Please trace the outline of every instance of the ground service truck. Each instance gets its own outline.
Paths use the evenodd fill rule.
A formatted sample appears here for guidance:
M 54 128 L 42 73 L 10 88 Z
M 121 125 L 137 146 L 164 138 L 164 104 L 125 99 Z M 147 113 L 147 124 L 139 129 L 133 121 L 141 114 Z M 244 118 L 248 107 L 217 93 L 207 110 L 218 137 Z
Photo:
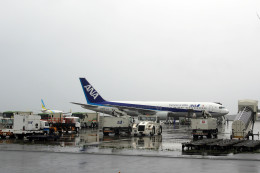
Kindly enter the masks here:
M 1 138 L 5 138 L 7 136 L 12 137 L 23 138 L 24 136 L 28 136 L 36 134 L 41 134 L 48 133 L 49 131 L 49 125 L 47 121 L 42 121 L 40 116 L 38 115 L 21 115 L 17 114 L 12 118 L 2 118 L 0 121 L 0 134 Z
M 201 118 L 192 118 L 191 121 L 191 126 L 193 138 L 196 139 L 199 137 L 207 136 L 205 137 L 210 138 L 214 137 L 217 138 L 218 133 L 217 124 L 217 120 L 216 118 L 212 118 L 210 114 L 206 112 L 203 112 L 203 117 Z
M 92 113 L 80 112 L 79 112 L 72 113 L 72 116 L 77 117 L 79 117 L 80 121 L 81 127 L 85 128 L 89 127 L 87 128 L 94 128 L 98 126 L 99 117 L 99 113 Z
M 79 117 L 67 116 L 63 115 L 63 113 L 41 113 L 38 115 L 40 115 L 42 120 L 47 121 L 50 125 L 50 129 L 51 133 L 56 132 L 62 133 L 63 132 L 76 132 L 76 133 L 81 129 L 80 122 L 80 121 Z
M 130 116 L 115 117 L 109 116 L 100 116 L 99 128 L 103 131 L 104 136 L 108 136 L 111 133 L 115 133 L 113 134 L 118 135 L 122 133 L 123 132 L 129 134 L 131 134 L 132 126 L 132 120 Z

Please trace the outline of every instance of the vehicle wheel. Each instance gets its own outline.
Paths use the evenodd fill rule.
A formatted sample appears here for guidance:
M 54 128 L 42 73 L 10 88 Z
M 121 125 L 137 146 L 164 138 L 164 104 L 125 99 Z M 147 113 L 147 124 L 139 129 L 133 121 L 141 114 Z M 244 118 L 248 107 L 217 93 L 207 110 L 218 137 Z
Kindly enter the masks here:
M 155 128 L 154 126 L 151 133 L 150 131 L 150 136 L 154 136 L 155 132 Z
M 128 135 L 131 135 L 132 131 L 132 129 L 129 125 L 128 133 L 127 131 Z
M 104 136 L 108 136 L 110 134 L 106 132 L 103 133 Z
M 24 135 L 18 135 L 18 139 L 23 139 L 24 137 Z
M 159 129 L 158 135 L 161 135 L 162 133 L 162 126 L 160 126 Z
M 50 134 L 54 134 L 54 132 L 55 132 L 53 128 L 50 128 L 49 131 Z
M 15 135 L 11 135 L 10 137 L 11 139 L 15 138 Z
M 198 139 L 198 136 L 197 135 L 193 135 L 194 140 L 195 139 Z
M 212 138 L 212 134 L 211 133 L 207 135 L 207 137 L 208 139 Z
M 120 130 L 118 129 L 115 130 L 115 135 L 119 136 L 118 135 L 120 134 Z
M 129 133 L 133 132 L 132 131 L 132 129 L 129 125 Z

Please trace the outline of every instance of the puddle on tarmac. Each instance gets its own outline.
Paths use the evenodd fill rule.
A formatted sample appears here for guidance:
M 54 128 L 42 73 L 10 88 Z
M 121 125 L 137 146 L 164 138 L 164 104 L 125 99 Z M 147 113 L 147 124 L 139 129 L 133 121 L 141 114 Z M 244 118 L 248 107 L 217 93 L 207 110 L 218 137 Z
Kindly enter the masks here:
M 179 156 L 187 154 L 182 152 L 182 143 L 186 142 L 190 142 L 192 139 L 190 126 L 168 125 L 163 125 L 163 134 L 160 136 L 145 136 L 141 137 L 119 136 L 109 135 L 111 136 L 103 136 L 102 132 L 97 129 L 82 129 L 79 134 L 63 134 L 58 141 L 35 141 L 12 139 L 0 139 L 0 150 L 16 150 L 37 151 L 60 152 L 88 153 L 107 154 L 120 154 L 143 155 L 148 154 L 172 156 Z M 231 130 L 232 123 L 230 122 L 225 125 L 219 127 L 219 133 L 218 138 L 229 139 Z M 260 129 L 260 122 L 256 122 L 255 129 Z M 225 153 L 225 155 L 232 155 L 232 153 Z M 194 153 L 200 155 L 204 155 L 201 153 Z

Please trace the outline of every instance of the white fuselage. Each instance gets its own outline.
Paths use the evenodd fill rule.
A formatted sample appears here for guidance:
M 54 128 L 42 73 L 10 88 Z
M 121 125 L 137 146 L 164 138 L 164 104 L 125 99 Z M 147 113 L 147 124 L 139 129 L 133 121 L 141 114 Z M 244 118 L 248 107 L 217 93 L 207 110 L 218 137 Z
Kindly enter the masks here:
M 45 113 L 63 113 L 63 111 L 57 110 L 43 109 L 42 108 L 42 112 Z
M 158 116 L 160 113 L 167 112 L 165 113 L 170 112 L 171 114 L 172 112 L 171 117 L 183 117 L 188 116 L 188 112 L 195 113 L 197 117 L 202 115 L 202 111 L 206 111 L 210 113 L 214 117 L 219 117 L 228 114 L 229 111 L 226 108 L 219 104 L 211 102 L 152 102 L 146 101 L 148 102 L 140 101 L 115 101 L 115 103 L 122 103 L 132 105 L 138 105 L 137 108 L 140 104 L 140 109 L 144 106 L 149 109 L 149 106 L 153 107 L 151 110 L 158 112 Z M 91 110 L 112 115 L 112 113 L 114 110 L 118 111 L 122 111 L 126 113 L 131 116 L 137 116 L 141 114 L 137 111 L 132 110 L 127 108 L 119 110 L 118 108 L 107 106 L 99 106 L 95 108 L 92 108 Z M 159 118 L 164 119 L 168 117 L 162 116 Z M 156 110 L 153 108 L 156 107 Z

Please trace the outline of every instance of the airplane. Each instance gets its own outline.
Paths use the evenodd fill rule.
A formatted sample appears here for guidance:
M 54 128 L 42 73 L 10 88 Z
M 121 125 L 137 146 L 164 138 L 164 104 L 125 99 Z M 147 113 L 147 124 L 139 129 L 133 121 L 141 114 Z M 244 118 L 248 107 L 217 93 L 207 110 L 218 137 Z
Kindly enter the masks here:
M 42 110 L 40 110 L 44 113 L 56 113 L 54 114 L 58 113 L 65 114 L 71 113 L 71 111 L 69 112 L 65 112 L 58 110 L 53 110 L 47 109 L 44 103 L 43 99 L 41 99 Z
M 160 117 L 161 120 L 166 120 L 170 117 L 191 117 L 195 114 L 197 117 L 202 116 L 205 111 L 209 113 L 214 117 L 218 118 L 224 116 L 230 112 L 220 103 L 214 102 L 169 102 L 135 101 L 108 101 L 102 98 L 102 97 L 94 88 L 85 78 L 79 78 L 81 83 L 82 87 L 87 103 L 87 104 L 72 102 L 71 103 L 75 104 L 87 109 L 97 112 L 105 113 L 107 114 L 120 116 L 125 115 L 135 116 L 142 115 L 154 115 Z

